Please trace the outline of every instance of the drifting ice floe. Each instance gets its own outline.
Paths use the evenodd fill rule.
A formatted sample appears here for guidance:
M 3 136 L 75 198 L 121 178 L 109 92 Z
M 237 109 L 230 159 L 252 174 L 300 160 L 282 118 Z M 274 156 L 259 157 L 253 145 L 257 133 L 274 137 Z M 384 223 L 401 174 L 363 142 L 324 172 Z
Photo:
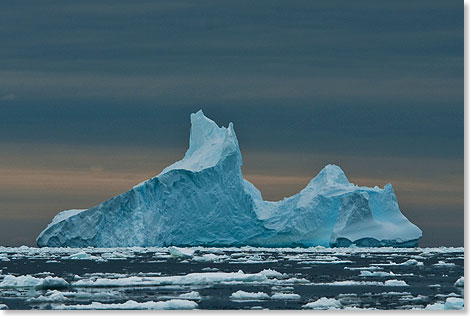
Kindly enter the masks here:
M 91 256 L 93 255 L 87 253 L 83 251 L 82 252 L 76 253 L 69 256 L 64 259 L 79 260 L 96 260 L 101 258 L 94 256 Z
M 270 297 L 269 295 L 263 292 L 248 292 L 240 290 L 238 291 L 233 293 L 230 297 L 231 299 L 236 300 L 256 300 L 269 299 Z
M 201 298 L 201 297 L 199 293 L 200 292 L 192 291 L 188 293 L 184 293 L 180 295 L 179 294 L 179 298 L 183 299 L 192 300 L 200 300 Z
M 334 165 L 327 165 L 297 194 L 277 202 L 264 201 L 255 186 L 243 178 L 241 171 L 242 160 L 237 138 L 231 122 L 227 128 L 218 126 L 200 111 L 191 115 L 191 127 L 189 148 L 183 159 L 166 168 L 158 175 L 138 185 L 126 192 L 87 210 L 72 210 L 59 213 L 37 238 L 38 246 L 65 247 L 163 246 L 167 245 L 186 246 L 240 246 L 245 245 L 279 247 L 308 246 L 348 246 L 352 244 L 360 246 L 416 246 L 422 235 L 421 230 L 409 221 L 401 212 L 392 186 L 388 183 L 383 189 L 358 186 L 349 182 L 341 168 Z
M 285 278 L 284 275 L 276 271 L 268 269 L 254 274 L 246 274 L 242 271 L 225 273 L 221 272 L 192 273 L 181 276 L 144 277 L 140 277 L 134 276 L 130 277 L 113 279 L 103 278 L 99 278 L 95 280 L 79 280 L 72 283 L 72 286 L 77 287 L 114 287 L 162 285 L 196 285 L 213 284 L 227 282 L 266 282 L 271 279 L 280 278 Z
M 454 285 L 457 287 L 464 287 L 464 278 L 463 276 L 461 277 L 456 281 Z
M 199 305 L 193 301 L 177 299 L 172 299 L 174 300 L 156 302 L 152 301 L 142 303 L 131 300 L 124 303 L 115 303 L 105 304 L 98 302 L 94 302 L 88 305 L 62 305 L 52 307 L 57 310 L 171 310 L 196 309 Z
M 444 261 L 438 261 L 438 263 L 433 264 L 433 266 L 438 267 L 451 267 L 455 266 L 455 263 L 448 263 Z
M 44 295 L 40 295 L 36 297 L 29 298 L 26 302 L 32 304 L 54 303 L 63 302 L 67 302 L 69 301 L 74 302 L 82 300 L 87 301 L 91 299 L 103 299 L 107 300 L 112 299 L 116 299 L 118 292 L 114 291 L 85 292 L 72 292 L 66 291 L 64 292 L 56 290 L 48 290 Z
M 360 272 L 360 276 L 363 277 L 382 277 L 397 276 L 397 275 L 390 271 L 391 272 L 379 271 L 375 271 L 361 270 Z
M 233 293 L 230 297 L 231 299 L 236 300 L 263 300 L 267 299 L 278 300 L 298 300 L 301 298 L 300 295 L 293 293 L 275 293 L 271 296 L 270 297 L 267 293 L 261 292 L 248 292 L 241 290 L 238 291 Z
M 410 259 L 402 263 L 388 262 L 390 263 L 378 263 L 375 265 L 380 266 L 422 266 L 424 265 L 423 262 L 420 262 L 414 259 Z
M 29 275 L 17 276 L 10 275 L 6 275 L 0 283 L 0 288 L 12 288 L 31 287 L 39 289 L 46 289 L 65 288 L 69 286 L 68 282 L 61 278 L 56 277 L 36 278 Z
M 26 301 L 29 303 L 43 303 L 60 302 L 64 302 L 68 300 L 68 299 L 65 295 L 65 293 L 55 290 L 51 290 L 53 291 L 48 291 L 44 294 L 46 295 L 41 295 L 37 297 L 31 298 Z
M 194 250 L 189 248 L 184 248 L 170 247 L 169 250 L 171 256 L 176 257 L 185 258 L 189 258 L 193 256 L 194 252 Z
M 405 286 L 409 286 L 405 281 L 401 280 L 387 280 L 383 282 L 375 281 L 352 281 L 346 280 L 348 281 L 338 281 L 326 283 L 317 283 L 316 285 L 340 286 L 401 286 L 399 287 Z
M 446 299 L 445 303 L 437 303 L 431 304 L 426 306 L 425 310 L 463 310 L 464 308 L 464 301 L 462 298 L 450 297 Z
M 323 297 L 313 302 L 308 303 L 302 306 L 303 308 L 308 309 L 318 309 L 323 310 L 336 309 L 340 309 L 342 308 L 342 304 L 337 300 L 333 298 L 329 298 Z
M 271 299 L 276 300 L 298 300 L 302 297 L 300 295 L 293 293 L 274 293 L 271 297 Z

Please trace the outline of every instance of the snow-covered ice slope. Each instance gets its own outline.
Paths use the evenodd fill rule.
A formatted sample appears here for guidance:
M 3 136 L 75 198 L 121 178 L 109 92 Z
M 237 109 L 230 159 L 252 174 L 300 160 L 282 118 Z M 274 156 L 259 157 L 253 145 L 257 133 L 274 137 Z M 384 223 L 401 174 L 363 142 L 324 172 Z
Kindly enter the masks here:
M 264 201 L 255 186 L 243 178 L 241 171 L 242 159 L 232 122 L 228 128 L 220 127 L 199 111 L 191 115 L 190 145 L 183 159 L 167 167 L 158 175 L 134 187 L 126 192 L 87 210 L 65 211 L 58 214 L 37 239 L 38 246 L 99 247 L 150 246 L 192 246 L 196 245 L 213 246 L 239 246 L 244 245 L 278 247 L 307 246 L 348 246 L 352 244 L 360 246 L 416 246 L 423 233 L 401 213 L 392 187 L 389 183 L 384 189 L 357 186 L 349 182 L 339 166 L 328 165 L 298 194 L 277 202 Z

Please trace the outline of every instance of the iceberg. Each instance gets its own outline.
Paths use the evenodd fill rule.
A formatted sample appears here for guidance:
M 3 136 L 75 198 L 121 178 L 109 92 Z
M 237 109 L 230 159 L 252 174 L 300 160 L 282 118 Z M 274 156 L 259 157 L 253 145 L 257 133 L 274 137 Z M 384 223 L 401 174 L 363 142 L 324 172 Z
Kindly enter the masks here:
M 382 189 L 378 187 L 371 188 L 350 183 L 341 168 L 335 165 L 327 165 L 299 193 L 277 202 L 265 201 L 257 187 L 242 177 L 242 157 L 232 122 L 227 128 L 219 126 L 200 111 L 191 115 L 191 124 L 189 148 L 182 159 L 169 166 L 156 176 L 135 186 L 128 191 L 89 209 L 64 211 L 58 214 L 36 240 L 39 247 L 87 247 L 214 246 L 308 247 L 312 246 L 339 247 L 359 246 L 370 247 L 381 246 L 410 247 L 417 246 L 423 232 L 401 213 L 392 185 L 388 184 Z

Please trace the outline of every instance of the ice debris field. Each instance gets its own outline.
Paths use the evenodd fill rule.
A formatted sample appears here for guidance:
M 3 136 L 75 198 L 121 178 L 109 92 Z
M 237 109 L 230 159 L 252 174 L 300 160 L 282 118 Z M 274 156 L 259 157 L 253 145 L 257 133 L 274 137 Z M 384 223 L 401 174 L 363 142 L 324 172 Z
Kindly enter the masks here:
M 175 247 L 83 248 L 31 248 L 23 246 L 18 248 L 0 247 L 0 308 L 6 309 L 255 309 L 464 309 L 464 248 L 353 248 L 327 248 L 319 246 L 310 248 L 200 247 L 183 248 Z
M 384 188 L 359 186 L 349 182 L 341 168 L 334 165 L 327 165 L 297 194 L 276 202 L 264 201 L 260 192 L 255 186 L 243 178 L 241 171 L 242 158 L 232 122 L 227 128 L 220 127 L 200 111 L 191 115 L 191 125 L 189 147 L 183 159 L 167 167 L 159 174 L 123 193 L 87 210 L 69 210 L 59 213 L 37 238 L 37 244 L 41 247 L 68 247 L 197 246 L 246 246 L 276 247 L 347 246 L 354 245 L 367 247 L 374 246 L 416 247 L 423 233 L 401 213 L 392 185 L 388 183 Z

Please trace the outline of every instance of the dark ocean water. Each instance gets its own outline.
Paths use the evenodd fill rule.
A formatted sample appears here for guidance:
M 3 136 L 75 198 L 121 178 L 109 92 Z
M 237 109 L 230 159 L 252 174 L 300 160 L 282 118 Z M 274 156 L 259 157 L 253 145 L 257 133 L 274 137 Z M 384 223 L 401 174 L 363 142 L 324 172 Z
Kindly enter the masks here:
M 0 247 L 0 304 L 5 304 L 8 309 L 35 309 L 112 308 L 169 308 L 228 309 L 300 309 L 310 307 L 325 309 L 333 308 L 390 309 L 458 308 L 463 296 L 463 286 L 455 286 L 456 281 L 464 275 L 464 248 L 332 248 L 287 249 L 283 248 L 197 248 L 179 250 L 174 248 L 94 248 L 74 249 L 32 248 L 24 247 L 16 248 Z M 62 278 L 48 283 L 44 281 L 46 277 Z M 173 305 L 157 304 L 172 301 Z M 153 302 L 149 305 L 141 304 L 145 302 Z

